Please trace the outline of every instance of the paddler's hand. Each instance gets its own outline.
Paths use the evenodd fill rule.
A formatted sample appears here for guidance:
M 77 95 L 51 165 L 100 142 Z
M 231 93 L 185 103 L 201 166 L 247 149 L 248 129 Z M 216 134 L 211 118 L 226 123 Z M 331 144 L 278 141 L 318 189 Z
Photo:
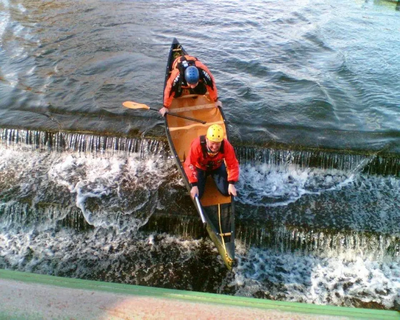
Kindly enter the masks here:
M 164 118 L 166 112 L 167 114 L 168 112 L 168 108 L 164 107 L 160 109 L 159 112 Z
M 198 197 L 199 193 L 199 190 L 197 186 L 193 186 L 191 189 L 190 194 L 193 199 L 194 199 L 197 194 Z
M 235 185 L 230 183 L 228 186 L 228 194 L 229 194 L 236 197 L 237 195 L 237 191 L 235 187 Z
M 215 102 L 214 102 L 216 109 L 218 107 L 222 107 L 222 102 L 218 100 Z

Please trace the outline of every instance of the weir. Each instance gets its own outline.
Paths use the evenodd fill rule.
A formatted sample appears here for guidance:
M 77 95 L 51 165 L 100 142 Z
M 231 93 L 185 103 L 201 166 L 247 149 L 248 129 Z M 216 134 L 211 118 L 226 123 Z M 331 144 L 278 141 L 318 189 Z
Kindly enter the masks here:
M 253 147 L 240 147 L 236 149 L 238 158 L 241 164 L 248 163 L 263 163 L 277 165 L 284 165 L 295 164 L 302 168 L 313 167 L 324 169 L 335 169 L 347 171 L 352 171 L 358 168 L 362 163 L 362 172 L 368 174 L 393 175 L 399 176 L 400 172 L 400 158 L 392 154 L 386 154 L 383 152 L 356 152 L 349 150 L 303 150 L 295 147 L 293 150 L 281 149 L 276 149 Z
M 236 219 L 236 238 L 244 247 L 254 247 L 266 249 L 271 249 L 277 252 L 295 252 L 299 254 L 311 254 L 317 256 L 322 256 L 334 254 L 340 255 L 353 256 L 361 255 L 367 257 L 380 260 L 400 257 L 400 236 L 374 233 L 352 231 L 322 230 L 318 230 L 314 229 L 308 230 L 293 226 L 289 227 L 282 226 L 278 227 L 269 227 L 252 225 L 238 219 Z M 161 232 L 165 232 L 179 236 L 198 238 L 202 237 L 207 238 L 207 235 L 197 216 L 156 215 L 151 217 L 149 221 L 141 230 L 150 232 L 154 231 Z
M 2 128 L 0 132 L 0 147 L 2 154 L 0 162 L 0 242 L 4 245 L 0 250 L 0 268 L 88 279 L 232 294 L 247 284 L 227 285 L 232 280 L 216 257 L 215 253 L 172 160 L 165 140 L 101 136 L 84 133 L 56 133 Z M 308 267 L 317 259 L 313 266 L 318 271 L 318 265 L 353 262 L 357 259 L 365 259 L 368 267 L 369 259 L 389 270 L 390 288 L 374 291 L 371 300 L 388 294 L 391 298 L 375 307 L 392 308 L 397 284 L 395 278 L 397 262 L 400 256 L 400 237 L 397 201 L 399 159 L 386 153 L 361 154 L 322 150 L 292 150 L 252 147 L 236 147 L 243 173 L 250 179 L 259 178 L 262 187 L 253 191 L 253 183 L 242 184 L 242 194 L 236 205 L 236 227 L 238 270 L 244 277 L 250 273 L 249 288 L 262 284 L 259 290 L 248 295 L 266 298 L 285 298 L 292 289 L 290 271 L 280 267 L 282 258 L 292 254 L 295 267 L 300 258 L 306 270 L 299 282 L 309 291 L 311 273 Z M 334 278 L 334 273 L 331 278 L 339 281 L 338 288 L 345 288 L 332 294 L 338 305 L 345 305 L 347 288 L 361 280 L 351 277 L 343 282 Z M 270 187 L 267 180 L 278 176 L 272 187 L 288 184 L 291 188 L 274 191 L 273 187 L 261 197 L 250 198 L 252 193 L 258 195 Z M 203 283 L 195 280 L 202 274 L 211 281 Z M 280 273 L 275 284 L 268 280 L 276 272 Z M 332 283 L 321 283 L 329 294 Z M 364 297 L 356 306 L 369 306 Z M 177 274 L 184 276 L 187 281 L 179 282 Z M 293 199 L 286 200 L 287 193 L 295 195 Z M 369 286 L 368 281 L 361 281 L 362 286 Z M 226 281 L 222 288 L 214 285 Z M 356 291 L 354 301 L 360 301 Z M 303 297 L 299 301 L 314 301 Z M 307 193 L 299 196 L 300 189 Z M 268 291 L 278 293 L 267 296 Z M 271 176 L 266 173 L 276 170 Z M 229 280 L 221 280 L 225 275 Z
M 54 151 L 72 151 L 97 154 L 112 153 L 117 152 L 138 153 L 142 155 L 151 154 L 156 154 L 163 155 L 167 152 L 166 143 L 162 141 L 153 139 L 130 138 L 124 137 L 102 136 L 92 134 L 80 133 L 56 132 L 39 131 L 35 130 L 7 129 L 0 129 L 0 142 L 5 146 L 14 146 L 29 147 L 35 149 Z
M 374 233 L 361 231 L 347 231 L 307 229 L 296 226 L 290 226 L 256 225 L 237 218 L 236 222 L 236 237 L 242 246 L 273 249 L 279 252 L 293 252 L 318 255 L 330 253 L 345 254 L 360 254 L 380 260 L 386 258 L 393 258 L 400 257 L 400 235 L 395 235 Z M 17 203 L 8 207 L 2 207 L 0 211 L 1 217 L 0 221 L 5 229 L 14 228 L 24 228 L 28 230 L 34 227 L 59 230 L 63 228 L 69 228 L 79 232 L 86 232 L 96 228 L 87 222 L 81 211 L 77 208 L 70 207 L 66 209 L 50 204 L 46 207 L 31 208 L 28 204 Z M 147 223 L 140 227 L 141 231 L 148 233 L 166 233 L 186 238 L 198 239 L 203 238 L 207 239 L 207 235 L 195 211 L 184 214 L 177 214 L 157 213 L 150 217 Z
M 246 245 L 293 250 L 317 251 L 328 246 L 332 249 L 341 244 L 346 248 L 357 243 L 385 243 L 386 253 L 391 257 L 399 254 L 398 235 L 373 233 L 367 230 L 337 230 L 315 226 L 303 227 L 296 225 L 278 224 L 274 227 L 274 222 L 267 218 L 263 224 L 237 216 L 237 239 Z M 51 153 L 75 152 L 96 157 L 100 157 L 124 154 L 138 154 L 140 160 L 153 155 L 163 163 L 170 155 L 166 143 L 162 140 L 101 136 L 79 133 L 48 132 L 13 129 L 0 129 L 0 136 L 3 147 L 13 149 L 17 147 L 25 151 L 28 158 L 31 151 L 39 150 Z M 33 224 L 47 223 L 60 228 L 65 227 L 80 231 L 92 230 L 94 226 L 87 218 L 76 204 L 76 200 L 70 189 L 57 190 L 55 195 L 50 187 L 46 190 L 37 190 L 21 196 L 18 187 L 18 179 L 14 180 L 7 172 L 10 168 L 3 168 L 0 182 L 7 191 L 0 193 L 2 204 L 0 208 L 2 225 L 27 226 Z M 400 159 L 390 156 L 375 154 L 357 154 L 335 153 L 318 150 L 281 150 L 244 147 L 240 147 L 236 149 L 241 165 L 263 163 L 271 165 L 296 165 L 301 168 L 314 167 L 325 169 L 335 169 L 352 172 L 357 170 L 367 174 L 400 175 Z M 183 201 L 186 209 L 182 211 L 172 207 L 167 208 L 168 211 L 156 210 L 145 218 L 140 230 L 147 232 L 166 232 L 187 237 L 198 238 L 204 236 L 205 232 L 183 188 L 178 188 L 178 198 Z M 88 201 L 85 208 L 100 221 L 102 215 L 107 216 L 109 202 Z M 36 168 L 35 176 L 44 176 L 54 162 L 45 163 L 47 158 L 40 160 L 42 166 Z M 250 209 L 239 204 L 238 209 L 239 213 Z M 121 214 L 115 214 L 110 217 L 118 220 Z M 143 198 L 134 204 L 141 206 Z M 277 215 L 282 216 L 278 208 Z M 118 205 L 119 199 L 113 206 Z
M 294 164 L 303 167 L 315 167 L 323 169 L 354 170 L 361 162 L 367 162 L 363 165 L 362 172 L 369 174 L 376 174 L 400 176 L 400 157 L 385 150 L 378 152 L 367 152 L 348 150 L 333 150 L 305 149 L 294 146 L 280 146 L 280 148 L 263 148 L 255 146 L 235 147 L 239 163 L 264 163 L 277 165 L 284 164 Z M 56 132 L 48 132 L 44 131 L 0 128 L 0 142 L 6 146 L 27 146 L 36 149 L 55 151 L 73 151 L 97 154 L 125 152 L 130 153 L 138 153 L 142 155 L 150 154 L 162 156 L 170 156 L 167 143 L 162 139 L 153 139 L 103 136 L 86 133 Z

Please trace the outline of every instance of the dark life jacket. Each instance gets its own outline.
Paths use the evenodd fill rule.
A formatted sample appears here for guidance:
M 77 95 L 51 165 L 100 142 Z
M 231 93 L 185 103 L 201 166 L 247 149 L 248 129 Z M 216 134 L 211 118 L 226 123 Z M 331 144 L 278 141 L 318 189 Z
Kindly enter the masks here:
M 200 144 L 202 149 L 203 155 L 204 160 L 205 160 L 209 157 L 208 155 L 208 151 L 206 141 L 206 137 L 205 135 L 201 135 L 200 138 Z M 207 170 L 209 170 L 213 167 L 214 163 L 214 161 L 209 161 L 207 165 L 206 164 Z M 224 153 L 224 140 L 222 140 L 220 148 L 218 152 L 223 153 Z
M 198 60 L 195 56 L 194 58 L 193 56 L 194 60 L 189 60 L 184 56 L 182 56 L 177 64 L 177 67 L 180 73 L 179 81 L 176 86 L 176 91 L 177 95 L 175 96 L 180 96 L 182 91 L 182 86 L 184 86 L 188 87 L 188 85 L 185 79 L 185 72 L 186 68 L 190 66 L 195 66 L 196 68 L 196 61 L 199 61 Z M 199 83 L 196 88 L 192 89 L 191 87 L 189 90 L 191 94 L 205 94 L 207 91 L 207 89 L 202 81 L 199 81 Z M 199 70 L 199 80 L 201 80 L 202 79 L 201 70 Z

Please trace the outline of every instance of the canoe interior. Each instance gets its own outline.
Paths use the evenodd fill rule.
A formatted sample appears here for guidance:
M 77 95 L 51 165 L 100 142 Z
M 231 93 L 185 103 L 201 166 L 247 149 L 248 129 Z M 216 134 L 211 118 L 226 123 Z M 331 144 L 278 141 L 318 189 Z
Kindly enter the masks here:
M 197 137 L 201 135 L 205 135 L 209 126 L 213 124 L 218 124 L 225 128 L 225 123 L 219 108 L 215 107 L 213 102 L 209 100 L 208 95 L 199 96 L 195 95 L 189 95 L 174 99 L 169 111 L 197 119 L 206 121 L 207 123 L 203 124 L 189 120 L 167 115 L 167 120 L 171 142 L 175 148 L 175 152 L 182 166 L 190 149 L 191 142 Z M 216 189 L 213 179 L 208 177 L 205 192 L 200 202 L 204 207 L 231 202 L 231 196 L 225 197 Z

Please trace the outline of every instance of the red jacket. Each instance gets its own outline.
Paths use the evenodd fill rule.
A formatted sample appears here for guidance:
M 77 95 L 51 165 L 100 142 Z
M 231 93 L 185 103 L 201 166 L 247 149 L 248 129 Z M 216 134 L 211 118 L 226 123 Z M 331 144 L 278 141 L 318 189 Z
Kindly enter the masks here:
M 200 169 L 205 171 L 209 171 L 214 170 L 221 166 L 224 160 L 227 169 L 228 177 L 228 182 L 237 182 L 239 178 L 239 164 L 237 159 L 235 153 L 233 146 L 225 138 L 223 141 L 223 147 L 221 147 L 222 151 L 218 152 L 218 154 L 212 157 L 207 154 L 205 158 L 200 140 L 200 136 L 192 141 L 190 150 L 188 155 L 184 163 L 184 169 L 190 183 L 196 183 L 197 181 L 196 167 Z
M 208 91 L 209 95 L 213 102 L 218 100 L 218 92 L 215 84 L 215 80 L 213 76 L 207 67 L 196 58 L 188 55 L 179 57 L 174 61 L 171 73 L 167 81 L 164 92 L 164 107 L 169 108 L 172 102 L 173 98 L 178 97 L 182 94 L 182 89 L 189 88 L 184 78 L 184 71 L 186 68 L 182 66 L 183 61 L 187 61 L 189 64 L 193 64 L 195 66 L 199 69 L 199 84 L 195 89 L 191 89 L 192 93 L 197 93 L 196 90 L 201 90 L 200 87 L 204 87 L 204 94 Z

